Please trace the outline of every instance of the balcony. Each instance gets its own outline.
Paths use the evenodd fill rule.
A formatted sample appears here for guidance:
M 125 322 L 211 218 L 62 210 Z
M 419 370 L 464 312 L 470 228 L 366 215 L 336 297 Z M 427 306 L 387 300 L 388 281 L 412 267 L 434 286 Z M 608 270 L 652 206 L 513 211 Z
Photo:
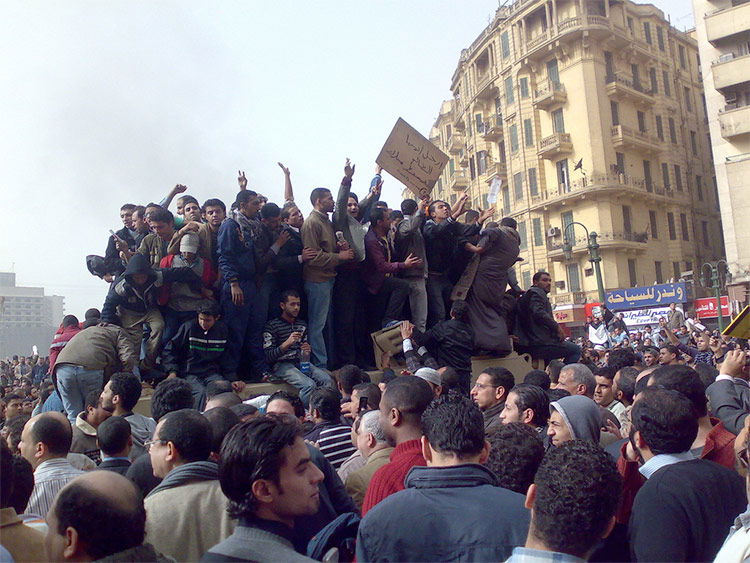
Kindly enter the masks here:
M 606 17 L 597 15 L 589 15 L 587 16 L 575 16 L 566 19 L 533 37 L 527 39 L 522 48 L 522 55 L 531 58 L 545 58 L 549 53 L 548 44 L 561 40 L 567 39 L 567 35 L 573 39 L 585 32 L 594 40 L 600 40 L 612 36 L 614 31 L 625 32 L 621 28 L 612 25 Z
M 499 94 L 499 90 L 493 81 L 494 75 L 489 71 L 488 71 L 477 80 L 477 93 L 476 97 L 480 99 L 490 99 L 494 100 Z
M 455 132 L 453 133 L 448 141 L 448 149 L 451 154 L 459 154 L 461 150 L 465 149 L 465 138 L 463 134 Z
M 719 10 L 705 16 L 705 23 L 707 38 L 709 42 L 715 42 L 734 35 L 746 32 L 750 23 L 750 3 L 745 3 L 737 6 Z
M 630 149 L 651 154 L 655 154 L 662 151 L 662 142 L 647 132 L 637 131 L 625 126 L 619 125 L 611 126 L 611 134 L 612 142 L 615 148 L 621 148 Z
M 719 112 L 719 120 L 722 137 L 727 139 L 750 133 L 750 104 L 745 106 L 737 107 L 728 106 L 723 110 Z
M 495 115 L 488 118 L 483 124 L 483 129 L 482 136 L 485 141 L 490 142 L 495 142 L 500 140 L 503 136 L 503 121 L 501 115 Z
M 609 249 L 613 249 L 619 252 L 626 251 L 633 253 L 641 253 L 646 251 L 649 238 L 648 233 L 622 232 L 597 232 L 597 242 L 600 247 L 600 252 Z M 563 246 L 563 238 L 552 240 L 548 239 L 547 244 L 547 253 L 549 258 L 556 261 L 565 261 Z M 575 260 L 583 256 L 588 256 L 588 239 L 584 236 L 577 236 L 572 247 L 572 254 Z
M 567 95 L 564 85 L 560 83 L 548 80 L 543 83 L 539 89 L 535 91 L 533 103 L 535 108 L 547 110 L 560 105 L 567 101 Z
M 737 57 L 732 53 L 728 53 L 712 64 L 712 71 L 715 88 L 719 90 L 741 84 L 750 80 L 750 72 L 747 71 L 750 67 L 750 54 Z
M 586 303 L 586 292 L 580 291 L 576 291 L 572 292 L 556 293 L 549 296 L 551 302 L 555 305 L 580 304 Z
M 488 182 L 492 180 L 495 177 L 500 176 L 504 177 L 506 174 L 506 167 L 505 163 L 499 162 L 493 162 L 488 165 L 485 174 Z
M 469 164 L 469 158 L 468 151 L 462 151 L 464 152 L 460 153 L 459 160 L 459 166 L 462 168 L 468 168 Z
M 650 90 L 648 90 L 641 84 L 623 76 L 615 74 L 616 75 L 610 75 L 605 78 L 607 95 L 616 100 L 629 101 L 641 105 L 653 105 L 655 99 Z
M 561 155 L 572 153 L 573 148 L 570 133 L 556 133 L 552 135 L 544 138 L 540 141 L 540 148 L 538 152 L 539 156 L 546 159 L 553 159 Z
M 452 190 L 459 191 L 463 191 L 467 189 L 469 185 L 469 180 L 468 176 L 465 171 L 461 170 L 456 170 L 451 177 L 449 185 Z
M 575 180 L 567 184 L 562 184 L 554 188 L 545 190 L 531 197 L 530 210 L 548 209 L 571 204 L 571 200 L 589 200 L 594 199 L 600 195 L 616 199 L 629 200 L 636 198 L 641 200 L 646 199 L 651 205 L 665 204 L 669 201 L 665 197 L 666 192 L 663 187 L 656 185 L 652 182 L 622 174 L 608 174 L 592 173 L 586 177 Z

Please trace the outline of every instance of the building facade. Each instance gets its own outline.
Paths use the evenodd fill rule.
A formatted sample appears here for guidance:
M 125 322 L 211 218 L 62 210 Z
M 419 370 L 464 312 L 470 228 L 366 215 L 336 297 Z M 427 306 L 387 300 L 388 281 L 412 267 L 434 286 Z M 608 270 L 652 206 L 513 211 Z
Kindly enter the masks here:
M 750 284 L 750 223 L 746 220 L 750 215 L 750 199 L 748 195 L 748 179 L 750 175 L 750 3 L 746 0 L 693 0 L 696 25 L 695 34 L 700 52 L 716 178 L 720 200 L 727 260 L 732 278 L 729 289 L 731 300 L 743 305 L 748 303 L 748 288 Z
M 488 208 L 496 198 L 497 216 L 512 216 L 518 221 L 522 247 L 517 279 L 527 288 L 535 271 L 548 270 L 556 282 L 550 298 L 557 304 L 598 302 L 596 275 L 589 260 L 587 233 L 578 223 L 597 233 L 604 289 L 651 285 L 676 279 L 723 254 L 722 233 L 696 41 L 670 26 L 659 9 L 623 0 L 520 0 L 500 8 L 492 21 L 467 50 L 463 50 L 451 84 L 453 98 L 444 102 L 429 137 L 451 157 L 432 195 L 452 203 L 466 189 L 472 208 Z M 570 254 L 562 250 L 566 239 L 572 247 Z
M 16 286 L 16 273 L 0 272 L 0 356 L 19 355 L 29 356 L 32 352 L 32 346 L 36 345 L 41 355 L 46 355 L 55 332 L 62 320 L 64 312 L 64 298 L 56 295 L 46 296 L 43 288 Z

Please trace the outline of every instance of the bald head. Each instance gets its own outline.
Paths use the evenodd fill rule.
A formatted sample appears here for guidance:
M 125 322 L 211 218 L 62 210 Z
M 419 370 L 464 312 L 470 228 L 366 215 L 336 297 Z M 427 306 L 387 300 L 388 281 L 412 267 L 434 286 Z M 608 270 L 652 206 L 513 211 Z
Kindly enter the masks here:
M 103 558 L 140 545 L 144 542 L 146 514 L 140 492 L 130 480 L 112 471 L 92 471 L 74 479 L 60 491 L 47 517 L 48 527 L 46 545 L 50 561 L 77 560 L 94 560 Z M 66 546 L 66 532 L 72 528 L 77 532 Z M 110 532 L 117 529 L 116 535 Z
M 67 456 L 71 446 L 72 438 L 72 429 L 68 419 L 60 412 L 46 412 L 31 418 L 24 427 L 19 445 L 20 452 L 35 468 L 41 463 L 49 459 Z

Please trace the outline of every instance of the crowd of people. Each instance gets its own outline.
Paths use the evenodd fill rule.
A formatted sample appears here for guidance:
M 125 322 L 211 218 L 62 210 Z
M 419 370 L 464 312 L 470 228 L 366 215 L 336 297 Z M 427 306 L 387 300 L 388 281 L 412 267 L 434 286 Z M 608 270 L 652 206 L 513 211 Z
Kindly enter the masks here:
M 347 162 L 336 202 L 326 187 L 311 190 L 312 214 L 305 219 L 294 202 L 290 173 L 283 165 L 286 202 L 280 207 L 248 188 L 244 173 L 239 174 L 239 191 L 229 211 L 220 199 L 178 198 L 176 219 L 167 208 L 187 188 L 178 185 L 161 204 L 121 207 L 122 228 L 112 235 L 104 257 L 88 257 L 89 269 L 111 285 L 103 306 L 63 320 L 47 356 L 0 361 L 0 475 L 0 560 L 7 561 L 435 561 L 439 560 L 550 561 L 740 561 L 750 556 L 750 512 L 747 507 L 750 392 L 746 342 L 711 333 L 689 316 L 668 315 L 658 329 L 635 333 L 606 309 L 588 324 L 589 339 L 576 344 L 555 321 L 548 295 L 553 280 L 548 272 L 536 272 L 530 288 L 519 288 L 512 271 L 520 249 L 513 219 L 489 222 L 494 210 L 465 211 L 465 196 L 453 207 L 444 201 L 404 200 L 398 212 L 380 201 L 380 169 L 361 201 L 350 191 L 355 168 Z M 472 373 L 472 355 L 503 357 L 513 350 L 527 352 L 543 367 L 516 375 L 499 364 Z M 394 330 L 401 351 L 376 358 L 369 334 Z M 271 395 L 251 392 L 257 382 L 279 383 Z

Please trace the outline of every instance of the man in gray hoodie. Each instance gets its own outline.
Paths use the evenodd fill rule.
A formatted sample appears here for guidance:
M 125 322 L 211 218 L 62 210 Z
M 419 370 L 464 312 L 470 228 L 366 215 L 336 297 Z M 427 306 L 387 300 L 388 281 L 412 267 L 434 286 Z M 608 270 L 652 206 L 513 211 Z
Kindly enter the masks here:
M 582 395 L 571 395 L 550 403 L 550 416 L 547 433 L 553 446 L 559 446 L 563 443 L 573 440 L 587 440 L 598 444 L 600 439 L 601 414 L 599 406 L 591 399 Z

